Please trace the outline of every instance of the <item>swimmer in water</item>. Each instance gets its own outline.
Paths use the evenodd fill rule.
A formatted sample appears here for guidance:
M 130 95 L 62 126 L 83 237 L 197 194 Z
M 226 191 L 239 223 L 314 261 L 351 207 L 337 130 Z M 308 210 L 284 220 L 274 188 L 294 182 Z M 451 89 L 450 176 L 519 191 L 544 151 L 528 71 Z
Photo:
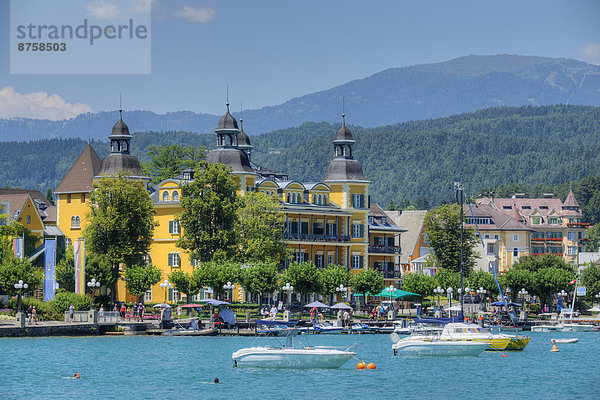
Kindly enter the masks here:
M 219 378 L 217 377 L 214 378 L 214 383 L 217 384 L 219 383 Z
M 79 379 L 81 377 L 79 373 L 77 372 L 76 372 L 73 377 L 73 379 Z

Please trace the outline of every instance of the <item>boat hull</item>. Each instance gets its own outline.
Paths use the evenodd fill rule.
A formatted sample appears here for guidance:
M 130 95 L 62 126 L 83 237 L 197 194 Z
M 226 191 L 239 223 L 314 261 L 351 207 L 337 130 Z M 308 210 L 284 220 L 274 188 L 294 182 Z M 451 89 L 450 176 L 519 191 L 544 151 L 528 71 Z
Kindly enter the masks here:
M 247 348 L 236 351 L 232 356 L 234 362 L 234 366 L 241 367 L 268 368 L 296 368 L 300 369 L 309 368 L 339 368 L 357 353 L 332 349 L 282 349 L 260 348 Z
M 591 331 L 594 327 L 594 325 L 588 324 L 564 324 L 563 327 L 562 331 L 565 332 L 587 332 Z
M 210 336 L 216 334 L 216 329 L 212 329 L 194 330 L 185 329 L 177 330 L 168 330 L 163 332 L 162 335 L 167 336 Z
M 518 351 L 523 350 L 528 344 L 531 338 L 527 336 L 515 336 L 511 338 L 510 342 L 507 347 L 506 350 L 514 350 Z
M 536 326 L 532 326 L 531 329 L 532 332 L 558 332 L 563 330 L 563 327 L 559 325 L 540 325 Z
M 490 346 L 490 343 L 486 343 L 462 341 L 429 341 L 413 340 L 409 341 L 401 340 L 392 346 L 395 354 L 415 355 L 434 356 L 475 356 L 480 354 Z

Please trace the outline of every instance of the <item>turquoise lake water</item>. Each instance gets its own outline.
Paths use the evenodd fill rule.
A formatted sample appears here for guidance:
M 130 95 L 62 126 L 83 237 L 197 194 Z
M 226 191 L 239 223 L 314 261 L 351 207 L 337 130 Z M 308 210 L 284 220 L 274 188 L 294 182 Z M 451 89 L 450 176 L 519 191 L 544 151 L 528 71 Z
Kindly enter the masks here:
M 275 398 L 332 399 L 346 397 L 354 399 L 408 398 L 547 399 L 600 399 L 600 332 L 585 333 L 530 333 L 532 339 L 526 351 L 501 353 L 487 352 L 475 357 L 415 357 L 393 356 L 389 335 L 319 335 L 299 336 L 306 344 L 343 346 L 358 343 L 358 357 L 376 364 L 377 370 L 357 371 L 354 359 L 336 370 L 288 370 L 232 368 L 231 354 L 236 350 L 256 343 L 257 338 L 219 337 L 162 337 L 142 336 L 96 337 L 0 338 L 0 397 L 4 399 L 36 398 L 125 399 L 268 399 Z M 560 352 L 551 354 L 548 342 L 552 337 L 579 337 L 580 343 L 559 345 Z M 76 380 L 67 378 L 78 372 L 83 378 Z M 216 385 L 211 383 L 218 376 L 222 383 Z M 275 342 L 276 338 L 259 339 Z

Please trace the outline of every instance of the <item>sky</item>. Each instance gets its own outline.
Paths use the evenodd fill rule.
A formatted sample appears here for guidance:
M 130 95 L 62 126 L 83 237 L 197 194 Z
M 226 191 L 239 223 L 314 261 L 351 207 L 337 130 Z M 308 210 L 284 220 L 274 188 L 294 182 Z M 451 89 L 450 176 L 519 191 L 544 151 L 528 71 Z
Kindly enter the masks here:
M 120 92 L 124 110 L 144 109 L 160 113 L 186 110 L 219 115 L 224 112 L 227 93 L 235 108 L 254 109 L 282 103 L 294 97 L 323 90 L 391 68 L 439 62 L 471 54 L 516 54 L 576 59 L 600 65 L 600 2 L 595 0 L 510 0 L 500 1 L 394 0 L 296 1 L 272 0 L 79 0 L 65 12 L 64 7 L 70 0 L 12 0 L 19 3 L 11 9 L 11 0 L 0 1 L 0 118 L 24 117 L 58 119 L 71 118 L 80 113 L 118 109 Z M 135 7 L 149 9 L 147 48 L 127 48 L 128 43 L 106 40 L 89 47 L 94 54 L 82 56 L 63 53 L 62 62 L 69 59 L 68 66 L 61 70 L 51 66 L 49 60 L 61 58 L 60 54 L 33 55 L 39 58 L 21 63 L 20 68 L 32 67 L 29 73 L 11 73 L 11 62 L 16 65 L 17 57 L 30 54 L 15 54 L 14 26 L 17 16 L 41 24 L 75 23 L 85 18 L 106 24 L 128 19 Z M 96 68 L 92 73 L 73 73 L 79 69 Z M 110 73 L 128 69 L 127 73 Z

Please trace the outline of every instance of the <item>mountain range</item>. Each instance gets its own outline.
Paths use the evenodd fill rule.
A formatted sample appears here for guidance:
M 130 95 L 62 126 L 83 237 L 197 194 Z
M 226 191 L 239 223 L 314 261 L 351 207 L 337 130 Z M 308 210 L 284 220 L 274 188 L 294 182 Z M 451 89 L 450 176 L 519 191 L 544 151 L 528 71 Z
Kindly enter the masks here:
M 443 117 L 490 107 L 501 106 L 572 104 L 600 106 L 600 67 L 577 60 L 513 55 L 471 55 L 443 62 L 388 69 L 365 78 L 352 81 L 329 89 L 295 98 L 279 105 L 244 111 L 244 130 L 251 135 L 297 126 L 305 122 L 339 122 L 343 97 L 348 121 L 355 125 L 366 127 L 384 126 L 409 121 Z M 78 138 L 105 141 L 118 117 L 117 111 L 84 114 L 69 120 L 56 121 L 25 119 L 0 119 L 0 141 L 23 141 L 54 138 Z M 158 114 L 148 111 L 135 110 L 124 113 L 124 118 L 132 132 L 155 131 L 184 131 L 198 133 L 211 133 L 221 116 L 186 111 Z

